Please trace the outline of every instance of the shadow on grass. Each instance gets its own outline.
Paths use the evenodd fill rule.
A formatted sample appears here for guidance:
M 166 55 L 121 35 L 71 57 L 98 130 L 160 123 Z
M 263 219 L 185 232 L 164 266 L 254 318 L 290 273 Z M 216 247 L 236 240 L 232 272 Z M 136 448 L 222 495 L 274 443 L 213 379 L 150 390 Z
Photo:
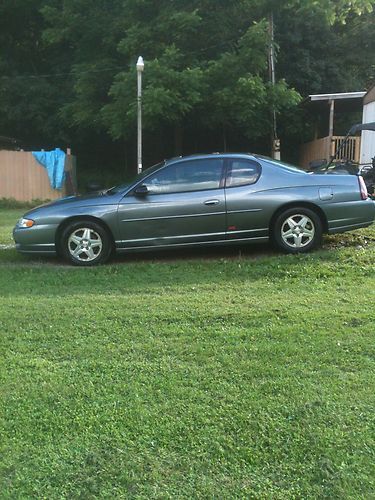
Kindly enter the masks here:
M 274 252 L 268 247 L 251 246 L 236 248 L 197 249 L 193 251 L 163 252 L 155 252 L 117 256 L 110 264 L 88 268 L 74 267 L 57 258 L 35 259 L 16 254 L 14 249 L 9 251 L 10 264 L 0 260 L 0 296 L 26 296 L 66 297 L 72 295 L 126 295 L 130 293 L 135 295 L 162 294 L 169 289 L 179 290 L 183 293 L 190 293 L 191 287 L 227 287 L 230 295 L 230 289 L 246 284 L 250 286 L 287 288 L 292 282 L 305 284 L 310 279 L 312 286 L 327 278 L 338 282 L 349 274 L 356 274 L 357 279 L 371 267 L 371 257 L 368 252 L 363 252 L 363 265 L 355 271 L 359 252 L 351 250 L 322 250 L 308 254 L 292 255 L 285 255 Z
M 195 261 L 213 261 L 225 259 L 232 260 L 241 259 L 248 260 L 263 259 L 269 257 L 280 257 L 286 255 L 274 249 L 270 244 L 262 244 L 251 243 L 241 245 L 219 246 L 206 246 L 177 249 L 149 250 L 140 252 L 134 251 L 127 253 L 120 253 L 113 255 L 105 267 L 116 265 L 125 265 L 137 263 L 173 263 Z M 13 248 L 0 248 L 0 266 L 14 265 L 19 266 L 51 266 L 75 269 L 79 268 L 58 257 L 20 254 Z M 345 248 L 365 248 L 374 246 L 375 238 L 372 233 L 347 233 L 338 235 L 324 236 L 323 247 L 320 251 L 329 259 L 328 252 Z
M 182 289 L 193 285 L 213 285 L 234 287 L 246 281 L 250 283 L 268 283 L 283 287 L 291 280 L 301 281 L 311 279 L 313 286 L 325 279 L 335 280 L 346 279 L 347 275 L 355 274 L 359 280 L 362 276 L 367 279 L 373 265 L 373 252 L 375 248 L 374 227 L 356 232 L 324 237 L 323 249 L 308 254 L 286 255 L 276 251 L 268 244 L 252 244 L 237 246 L 207 247 L 141 252 L 115 255 L 107 265 L 85 268 L 74 266 L 57 257 L 29 256 L 17 253 L 14 248 L 0 249 L 0 295 L 15 295 L 66 296 L 76 294 L 151 293 L 169 287 L 178 287 Z
M 0 251 L 0 267 L 6 268 L 7 267 L 25 267 L 48 264 L 53 265 L 62 264 L 62 262 L 53 257 L 41 257 L 43 256 L 21 254 L 16 251 L 15 248 L 2 248 Z
M 201 261 L 205 262 L 247 260 L 253 261 L 254 260 L 285 257 L 286 255 L 275 249 L 269 244 L 255 244 L 222 246 L 213 247 L 205 246 L 186 249 L 172 249 L 137 251 L 132 251 L 128 253 L 115 253 L 105 265 L 83 268 L 79 266 L 75 266 L 58 256 L 49 256 L 20 254 L 13 248 L 0 249 L 0 266 L 5 267 L 27 267 L 44 266 L 88 271 L 92 270 L 132 264 L 142 264 L 153 263 L 174 264 Z
M 267 256 L 278 255 L 277 251 L 273 249 L 270 245 L 260 244 L 250 244 L 248 245 L 241 245 L 209 247 L 199 247 L 186 249 L 176 249 L 152 250 L 141 252 L 121 253 L 114 255 L 110 263 L 115 264 L 139 262 L 172 262 L 204 260 L 210 261 L 214 261 L 218 259 L 257 259 Z
M 105 266 L 136 263 L 159 262 L 180 262 L 202 260 L 233 259 L 256 259 L 268 256 L 279 255 L 279 253 L 269 245 L 259 244 L 251 244 L 253 245 L 231 246 L 204 247 L 185 249 L 168 249 L 160 250 L 132 251 L 128 253 L 118 253 L 113 255 Z M 56 256 L 31 255 L 18 253 L 14 248 L 0 248 L 0 265 L 34 266 L 39 265 L 50 265 L 58 267 L 64 267 L 72 269 L 79 269 L 79 266 L 75 266 L 61 258 Z

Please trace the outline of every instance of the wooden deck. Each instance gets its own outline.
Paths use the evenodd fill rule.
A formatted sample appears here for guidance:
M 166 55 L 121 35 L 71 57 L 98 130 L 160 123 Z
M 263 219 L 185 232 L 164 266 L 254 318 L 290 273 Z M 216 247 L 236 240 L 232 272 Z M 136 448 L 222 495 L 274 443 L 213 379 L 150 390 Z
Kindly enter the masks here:
M 315 140 L 305 144 L 301 147 L 300 158 L 300 165 L 305 168 L 309 167 L 311 162 L 319 160 L 324 160 L 329 161 L 331 157 L 335 155 L 345 138 L 345 136 L 334 136 L 330 137 L 329 136 Z M 339 153 L 337 160 L 345 160 L 347 159 L 354 162 L 359 162 L 360 158 L 360 145 L 361 137 L 350 136 L 346 145 Z

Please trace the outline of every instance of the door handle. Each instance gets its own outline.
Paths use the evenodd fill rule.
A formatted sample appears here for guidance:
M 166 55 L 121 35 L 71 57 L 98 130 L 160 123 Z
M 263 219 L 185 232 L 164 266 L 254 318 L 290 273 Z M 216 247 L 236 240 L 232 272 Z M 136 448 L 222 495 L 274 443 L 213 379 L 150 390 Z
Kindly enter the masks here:
M 206 205 L 215 205 L 219 204 L 219 200 L 217 199 L 211 199 L 213 200 L 208 200 L 203 203 Z

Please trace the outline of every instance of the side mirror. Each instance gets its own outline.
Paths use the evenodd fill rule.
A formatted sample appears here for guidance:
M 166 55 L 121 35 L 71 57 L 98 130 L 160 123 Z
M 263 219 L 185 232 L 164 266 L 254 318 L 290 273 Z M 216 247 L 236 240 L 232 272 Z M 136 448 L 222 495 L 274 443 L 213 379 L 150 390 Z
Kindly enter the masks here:
M 149 189 L 148 188 L 145 184 L 140 184 L 135 190 L 135 195 L 142 196 L 144 196 L 148 194 L 149 193 Z

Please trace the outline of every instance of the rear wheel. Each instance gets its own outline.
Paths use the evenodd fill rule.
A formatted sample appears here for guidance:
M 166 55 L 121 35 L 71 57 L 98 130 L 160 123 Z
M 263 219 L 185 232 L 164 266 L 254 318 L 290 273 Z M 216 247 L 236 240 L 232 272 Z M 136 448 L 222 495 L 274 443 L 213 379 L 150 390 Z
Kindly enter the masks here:
M 62 252 L 65 258 L 75 265 L 84 266 L 91 266 L 104 263 L 108 260 L 111 252 L 111 242 L 106 230 L 100 225 L 94 222 L 84 220 L 71 223 L 64 231 L 62 237 Z
M 289 253 L 296 253 L 307 252 L 317 247 L 321 244 L 322 234 L 322 224 L 318 215 L 312 210 L 302 207 L 296 207 L 284 211 L 278 217 L 275 222 L 273 229 L 273 239 L 278 248 Z

